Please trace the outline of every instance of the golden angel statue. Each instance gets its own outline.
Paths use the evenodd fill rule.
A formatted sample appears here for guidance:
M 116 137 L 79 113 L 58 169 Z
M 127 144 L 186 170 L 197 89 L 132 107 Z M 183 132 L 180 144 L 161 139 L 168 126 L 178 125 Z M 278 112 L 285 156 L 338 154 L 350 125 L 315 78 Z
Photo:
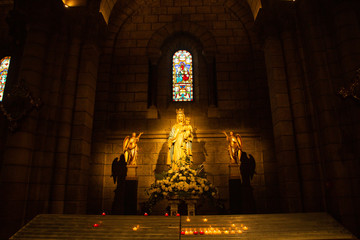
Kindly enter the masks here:
M 137 144 L 140 138 L 140 137 L 143 133 L 144 132 L 139 133 L 139 134 L 137 137 L 135 131 L 130 138 L 130 136 L 126 136 L 123 142 L 123 150 L 125 158 L 127 165 L 136 165 L 137 156 L 137 152 L 138 148 Z
M 176 110 L 177 116 L 177 122 L 173 125 L 169 135 L 168 141 L 169 155 L 168 153 L 167 165 L 171 165 L 171 169 L 175 171 L 179 169 L 179 167 L 183 166 L 190 163 L 185 161 L 191 161 L 191 157 L 192 153 L 191 149 L 192 147 L 193 133 L 193 129 L 190 123 L 190 118 L 187 118 L 187 122 L 185 117 L 184 110 L 180 108 Z
M 223 132 L 225 135 L 228 142 L 229 142 L 228 149 L 230 157 L 231 163 L 234 163 L 239 164 L 242 151 L 242 145 L 241 136 L 238 134 L 234 135 L 233 131 L 232 133 L 231 131 L 228 136 L 226 133 L 227 132 Z

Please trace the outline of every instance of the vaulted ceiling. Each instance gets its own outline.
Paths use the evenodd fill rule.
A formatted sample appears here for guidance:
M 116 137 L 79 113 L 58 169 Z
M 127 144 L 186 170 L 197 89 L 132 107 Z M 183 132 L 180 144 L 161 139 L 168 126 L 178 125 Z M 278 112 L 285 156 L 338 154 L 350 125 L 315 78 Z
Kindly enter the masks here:
M 100 0 L 100 11 L 104 17 L 105 21 L 108 22 L 111 12 L 114 6 L 118 0 Z M 253 14 L 254 19 L 256 19 L 258 13 L 260 8 L 262 8 L 261 0 L 246 0 L 248 3 Z M 74 6 L 85 6 L 88 0 L 63 0 L 64 4 L 66 4 L 71 7 Z M 4 0 L 0 0 L 1 1 L 6 1 Z

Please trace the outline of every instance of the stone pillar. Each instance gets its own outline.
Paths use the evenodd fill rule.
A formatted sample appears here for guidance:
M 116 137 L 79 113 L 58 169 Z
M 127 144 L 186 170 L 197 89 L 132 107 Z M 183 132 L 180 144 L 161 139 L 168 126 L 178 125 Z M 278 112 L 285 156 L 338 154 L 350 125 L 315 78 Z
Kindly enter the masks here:
M 87 203 L 87 196 L 89 169 L 89 162 L 91 151 L 91 142 L 93 122 L 96 84 L 99 56 L 99 52 L 96 45 L 93 43 L 86 43 L 82 46 L 80 60 L 78 80 L 76 88 L 76 93 L 73 120 L 71 134 L 70 149 L 68 162 L 67 183 L 66 187 L 64 213 L 86 213 Z
M 62 93 L 60 121 L 58 132 L 59 133 L 57 141 L 56 153 L 54 161 L 54 172 L 51 190 L 49 212 L 52 213 L 64 213 L 64 195 L 66 187 L 66 181 L 71 134 L 71 127 L 73 119 L 73 110 L 74 106 L 78 69 L 81 41 L 79 36 L 73 36 L 68 50 L 67 63 L 64 67 L 64 80 L 66 83 Z M 76 27 L 73 31 L 79 30 Z
M 308 116 L 309 110 L 307 104 L 307 100 L 304 85 L 304 78 L 302 66 L 299 56 L 299 48 L 295 29 L 293 27 L 296 23 L 293 21 L 288 21 L 281 34 L 281 40 L 282 40 L 286 73 L 287 79 L 287 83 L 293 127 L 295 136 L 294 140 L 299 167 L 299 175 L 301 182 L 301 189 L 303 196 L 304 211 L 319 211 L 323 206 L 322 198 L 323 194 L 321 181 L 322 177 L 314 143 L 314 138 L 310 120 Z
M 241 179 L 240 171 L 240 167 L 239 165 L 235 163 L 231 163 L 230 165 L 229 163 L 229 178 L 232 179 Z
M 22 226 L 25 222 L 25 217 L 27 214 L 27 205 L 29 197 L 29 182 L 30 176 L 34 162 L 34 152 L 37 141 L 36 137 L 38 118 L 38 113 L 33 111 L 25 118 L 15 133 L 8 135 L 5 148 L 0 175 L 0 220 L 3 224 L 0 227 L 0 238 L 7 238 Z M 36 22 L 31 24 L 27 22 L 23 22 L 21 26 L 13 25 L 15 31 L 21 39 L 15 39 L 15 41 L 19 41 L 24 44 L 25 51 L 21 52 L 23 46 L 15 46 L 23 56 L 18 55 L 14 60 L 17 60 L 16 64 L 18 73 L 17 78 L 12 80 L 16 83 L 20 79 L 24 79 L 27 87 L 33 96 L 41 97 L 41 91 L 43 76 L 45 56 L 46 56 L 47 30 L 48 25 L 43 23 Z M 25 31 L 27 25 L 28 32 L 22 33 L 16 32 L 20 29 Z M 20 15 L 15 14 L 15 17 L 19 17 Z M 15 12 L 19 9 L 14 9 Z
M 266 64 L 272 115 L 273 123 L 273 129 L 275 141 L 276 155 L 278 163 L 280 190 L 282 201 L 282 206 L 285 211 L 296 212 L 302 210 L 302 196 L 299 175 L 298 162 L 296 154 L 296 150 L 294 134 L 294 128 L 289 96 L 287 79 L 285 67 L 284 58 L 281 41 L 275 28 L 271 30 L 266 37 L 264 49 L 265 53 L 265 60 Z

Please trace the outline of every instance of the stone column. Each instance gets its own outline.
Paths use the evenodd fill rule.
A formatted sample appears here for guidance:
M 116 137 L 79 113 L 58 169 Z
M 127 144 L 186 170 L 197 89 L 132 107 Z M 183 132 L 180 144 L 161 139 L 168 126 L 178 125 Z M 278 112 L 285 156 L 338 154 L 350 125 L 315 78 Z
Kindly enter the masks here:
M 306 95 L 304 87 L 304 78 L 302 64 L 299 57 L 299 52 L 302 48 L 299 48 L 296 34 L 295 21 L 289 21 L 283 25 L 283 30 L 281 34 L 281 38 L 283 47 L 287 83 L 293 127 L 295 136 L 294 141 L 296 148 L 296 153 L 298 160 L 299 175 L 301 182 L 301 189 L 303 196 L 304 211 L 317 211 L 323 207 L 322 196 L 323 194 L 322 189 L 320 168 L 314 143 L 314 138 L 310 120 L 308 116 L 309 112 Z M 291 18 L 289 15 L 287 19 Z
M 8 134 L 0 173 L 0 222 L 2 223 L 0 227 L 0 238 L 7 238 L 22 226 L 25 222 L 25 217 L 27 214 L 27 205 L 29 197 L 29 181 L 33 163 L 34 163 L 34 152 L 37 141 L 36 136 L 38 120 L 38 113 L 32 110 L 21 123 L 20 127 L 12 134 Z M 17 35 L 16 41 L 23 43 L 23 46 L 15 46 L 18 54 L 13 61 L 16 60 L 16 69 L 18 72 L 13 81 L 15 83 L 20 79 L 24 79 L 27 87 L 33 96 L 41 97 L 41 90 L 46 52 L 47 34 L 47 24 L 42 24 L 37 22 L 30 24 L 27 22 L 20 22 L 21 25 L 16 25 L 11 26 Z M 14 9 L 16 19 L 21 16 L 22 11 L 16 12 L 20 9 Z M 20 29 L 26 32 L 18 33 Z M 24 46 L 24 51 L 21 50 Z
M 64 195 L 66 187 L 66 181 L 68 162 L 71 134 L 71 127 L 73 119 L 73 110 L 75 102 L 75 95 L 77 79 L 81 39 L 77 36 L 73 36 L 68 50 L 67 63 L 64 67 L 64 79 L 65 83 L 62 93 L 60 121 L 59 125 L 55 159 L 54 160 L 54 167 L 53 180 L 51 189 L 49 211 L 51 213 L 64 213 Z M 79 29 L 75 27 L 72 31 L 78 31 Z
M 76 90 L 74 113 L 72 125 L 70 147 L 68 162 L 67 177 L 64 212 L 67 213 L 86 213 L 87 203 L 87 196 L 89 169 L 89 163 L 91 151 L 91 144 L 95 96 L 99 56 L 99 52 L 95 43 L 86 43 L 82 46 L 80 60 L 78 80 Z
M 287 79 L 282 44 L 278 34 L 277 29 L 269 29 L 266 36 L 264 49 L 268 80 L 273 124 L 273 129 L 275 141 L 275 148 L 278 166 L 280 189 L 283 210 L 293 212 L 302 211 L 302 196 L 299 176 L 298 161 L 296 151 L 293 120 L 291 110 Z

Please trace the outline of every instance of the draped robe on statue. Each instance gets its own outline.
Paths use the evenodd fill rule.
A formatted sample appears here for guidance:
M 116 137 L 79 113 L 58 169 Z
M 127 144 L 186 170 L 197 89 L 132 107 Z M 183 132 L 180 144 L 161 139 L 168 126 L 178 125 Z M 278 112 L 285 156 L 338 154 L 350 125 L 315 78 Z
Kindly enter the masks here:
M 185 134 L 184 130 L 184 126 L 182 122 L 179 122 L 173 126 L 169 135 L 169 140 L 168 138 L 169 144 L 169 158 L 171 158 L 167 161 L 171 164 L 171 168 L 174 170 L 178 170 L 180 166 L 184 165 L 185 163 L 185 159 L 186 155 L 184 149 L 184 134 Z

